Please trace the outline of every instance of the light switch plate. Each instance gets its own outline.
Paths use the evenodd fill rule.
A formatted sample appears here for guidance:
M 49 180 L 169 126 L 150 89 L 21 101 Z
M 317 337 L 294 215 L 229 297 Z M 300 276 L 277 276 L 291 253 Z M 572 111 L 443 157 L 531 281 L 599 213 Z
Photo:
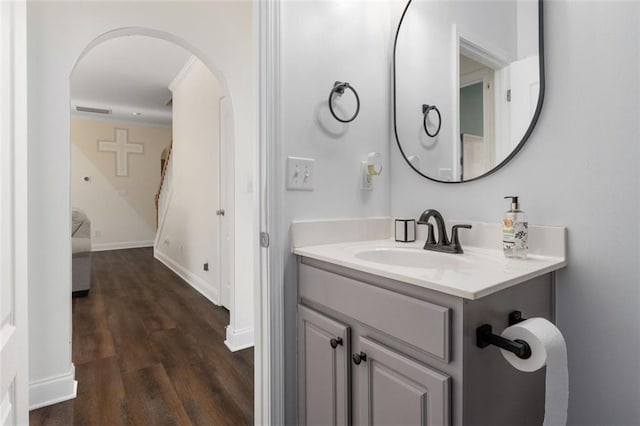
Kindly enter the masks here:
M 287 190 L 300 190 L 313 191 L 314 187 L 314 165 L 315 161 L 314 159 L 295 157 L 287 157 Z

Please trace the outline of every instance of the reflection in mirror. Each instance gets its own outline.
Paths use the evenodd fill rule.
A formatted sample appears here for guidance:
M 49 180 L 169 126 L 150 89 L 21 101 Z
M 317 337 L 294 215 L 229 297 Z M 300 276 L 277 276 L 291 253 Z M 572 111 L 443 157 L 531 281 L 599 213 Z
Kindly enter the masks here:
M 461 180 L 468 180 L 481 175 L 494 164 L 494 144 L 484 142 L 493 140 L 493 116 L 494 102 L 491 89 L 493 85 L 494 70 L 488 66 L 480 63 L 460 53 L 459 61 L 460 77 L 459 89 L 461 153 Z
M 490 173 L 505 164 L 522 146 L 536 121 L 542 101 L 544 79 L 541 58 L 541 2 L 536 0 L 491 1 L 479 0 L 448 1 L 432 0 L 412 0 L 407 4 L 398 27 L 394 52 L 394 125 L 398 145 L 410 167 L 429 179 L 447 182 L 456 182 L 472 180 Z M 430 114 L 425 117 L 423 105 L 437 106 L 441 116 Z M 432 135 L 439 125 L 441 130 Z

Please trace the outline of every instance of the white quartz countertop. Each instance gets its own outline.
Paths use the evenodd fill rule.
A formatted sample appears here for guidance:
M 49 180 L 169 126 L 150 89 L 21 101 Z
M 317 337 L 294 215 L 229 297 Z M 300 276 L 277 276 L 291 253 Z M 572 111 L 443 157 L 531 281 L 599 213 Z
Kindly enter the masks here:
M 368 241 L 315 245 L 293 248 L 293 254 L 330 263 L 348 268 L 407 283 L 451 295 L 474 300 L 567 266 L 565 257 L 544 256 L 537 254 L 530 255 L 525 259 L 506 259 L 501 250 L 463 245 L 464 254 L 451 254 L 422 250 L 423 242 L 401 243 L 390 240 L 374 240 Z M 369 260 L 379 258 L 385 260 L 390 251 L 399 262 L 384 263 Z

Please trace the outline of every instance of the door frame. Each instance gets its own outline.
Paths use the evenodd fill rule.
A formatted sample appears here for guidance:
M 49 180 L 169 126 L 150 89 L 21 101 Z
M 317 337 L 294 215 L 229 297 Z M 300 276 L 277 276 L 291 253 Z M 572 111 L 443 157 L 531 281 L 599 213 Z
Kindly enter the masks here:
M 259 122 L 254 145 L 256 156 L 254 163 L 253 177 L 255 181 L 259 182 L 258 189 L 254 191 L 253 208 L 253 226 L 256 239 L 254 243 L 254 378 L 254 424 L 281 424 L 271 419 L 276 411 L 273 406 L 284 406 L 284 392 L 279 398 L 272 395 L 272 377 L 284 377 L 283 356 L 273 357 L 270 352 L 279 345 L 271 340 L 274 321 L 273 317 L 282 316 L 282 308 L 272 302 L 274 292 L 270 286 L 269 261 L 269 250 L 260 248 L 257 238 L 261 231 L 268 229 L 268 216 L 273 215 L 272 211 L 265 208 L 267 170 L 275 166 L 263 160 L 268 146 L 265 135 L 272 130 L 271 126 L 264 126 L 263 115 L 270 115 L 262 105 L 269 100 L 262 97 L 262 90 L 271 84 L 271 77 L 264 70 L 271 58 L 266 58 L 263 52 L 272 50 L 271 45 L 263 46 L 261 34 L 272 29 L 266 23 L 265 8 L 272 9 L 270 2 L 252 0 L 253 12 L 254 17 L 251 28 L 254 40 L 254 54 L 261 56 L 255 63 L 254 74 L 254 83 L 259 94 L 254 113 Z M 217 69 L 194 48 L 173 33 L 141 27 L 127 27 L 109 31 L 102 34 L 85 47 L 81 54 L 76 60 L 76 65 L 88 51 L 100 43 L 106 40 L 128 35 L 142 35 L 168 41 L 187 50 L 210 70 L 219 82 L 224 82 L 224 91 L 222 98 L 231 103 L 227 114 L 231 114 L 231 121 L 235 123 L 234 107 L 226 80 L 221 79 Z M 226 149 L 226 154 L 235 157 L 235 134 L 232 128 L 227 128 L 227 136 L 231 133 L 234 144 L 222 147 L 223 141 L 219 141 L 219 153 Z M 231 318 L 235 315 L 234 304 L 236 285 L 232 276 L 229 298 Z M 233 186 L 233 172 L 228 170 L 224 174 L 224 183 L 220 180 L 220 189 L 224 185 L 228 188 Z M 235 193 L 232 189 L 224 201 L 235 205 Z M 216 304 L 220 304 L 222 281 L 220 281 L 218 299 Z M 230 328 L 234 322 L 233 318 L 227 329 L 227 344 Z M 232 246 L 228 255 L 234 258 L 234 251 Z M 233 214 L 236 206 L 228 206 Z M 278 368 L 273 362 L 279 359 L 280 363 Z M 279 326 L 284 329 L 282 318 Z M 230 274 L 235 274 L 231 267 Z M 219 160 L 224 161 L 219 154 Z M 220 248 L 224 244 L 220 241 Z
M 13 424 L 28 424 L 29 394 L 28 363 L 24 357 L 28 350 L 28 216 L 27 212 L 28 204 L 27 85 L 27 54 L 26 1 L 0 2 L 0 32 L 2 67 L 0 86 L 2 97 L 0 111 L 0 130 L 2 157 L 6 154 L 9 158 L 1 160 L 10 170 L 3 170 L 2 180 L 6 179 L 10 182 L 2 182 L 2 203 L 10 204 L 2 212 L 8 214 L 9 218 L 2 217 L 2 248 L 3 268 L 7 267 L 9 271 L 3 270 L 2 280 L 7 279 L 13 292 L 12 311 L 8 321 L 4 324 L 0 324 L 0 348 L 2 364 L 0 369 L 4 370 L 8 365 L 12 374 L 15 370 L 15 380 L 13 387 L 0 395 L 0 421 L 10 420 L 3 417 L 13 415 Z M 6 386 L 3 377 L 2 388 Z
M 253 254 L 254 268 L 254 424 L 284 424 L 284 339 L 283 286 L 282 277 L 282 254 L 278 252 L 278 223 L 281 201 L 271 199 L 275 191 L 267 190 L 275 183 L 269 171 L 273 170 L 278 173 L 278 163 L 273 160 L 272 150 L 279 134 L 279 125 L 275 124 L 281 115 L 270 109 L 273 103 L 278 104 L 275 94 L 279 92 L 279 76 L 274 78 L 273 70 L 279 71 L 279 63 L 276 57 L 279 46 L 279 0 L 272 1 L 251 0 L 253 17 L 252 30 L 254 53 L 259 59 L 255 61 L 254 82 L 258 98 L 254 112 L 258 122 L 254 147 L 256 151 L 253 177 L 258 187 L 254 192 L 253 206 L 254 212 L 252 225 L 255 237 Z M 221 82 L 217 69 L 194 48 L 172 33 L 140 27 L 129 27 L 107 31 L 88 44 L 76 60 L 76 65 L 85 54 L 102 41 L 124 35 L 142 35 L 154 37 L 175 43 L 196 55 Z M 261 248 L 258 239 L 260 232 L 268 232 L 274 240 L 269 248 Z M 231 290 L 230 300 L 233 305 L 235 285 Z M 224 95 L 232 98 L 226 90 Z M 232 115 L 234 122 L 238 118 Z M 268 219 L 277 218 L 273 222 Z
M 502 134 L 502 128 L 505 118 L 502 110 L 500 93 L 504 92 L 504 70 L 509 64 L 508 53 L 502 49 L 487 42 L 474 34 L 456 32 L 455 37 L 458 48 L 455 60 L 459 62 L 459 56 L 463 55 L 485 66 L 490 69 L 489 75 L 485 75 L 480 71 L 466 75 L 465 86 L 475 81 L 483 81 L 483 96 L 485 152 L 485 161 L 488 167 L 495 162 L 496 154 L 496 144 Z M 459 81 L 459 85 L 457 89 L 456 110 L 459 111 L 459 91 L 463 86 L 458 63 L 455 74 Z M 458 117 L 458 130 L 456 134 L 460 134 Z M 485 143 L 492 140 L 494 143 Z M 487 105 L 488 101 L 492 106 Z
M 228 97 L 224 95 L 218 98 L 218 160 L 217 164 L 219 189 L 218 200 L 218 208 L 224 210 L 223 214 L 216 217 L 218 222 L 219 234 L 218 255 L 219 275 L 218 279 L 219 285 L 218 298 L 219 304 L 231 312 L 235 285 L 234 280 L 234 256 L 234 182 L 233 147 L 229 145 L 228 135 L 230 130 L 227 125 L 228 113 Z M 232 234 L 226 240 L 226 229 Z M 229 282 L 229 289 L 225 287 Z
M 256 304 L 255 329 L 255 371 L 256 377 L 255 424 L 285 424 L 284 395 L 284 252 L 285 249 L 283 214 L 284 188 L 282 128 L 281 99 L 280 18 L 281 0 L 266 1 L 254 0 L 254 40 L 258 57 L 258 103 L 257 107 L 259 149 L 256 161 L 259 179 L 259 188 L 256 192 L 259 214 L 255 215 L 259 219 L 256 228 L 256 235 L 268 235 L 268 247 L 258 246 L 259 254 L 255 269 L 256 273 L 254 300 Z

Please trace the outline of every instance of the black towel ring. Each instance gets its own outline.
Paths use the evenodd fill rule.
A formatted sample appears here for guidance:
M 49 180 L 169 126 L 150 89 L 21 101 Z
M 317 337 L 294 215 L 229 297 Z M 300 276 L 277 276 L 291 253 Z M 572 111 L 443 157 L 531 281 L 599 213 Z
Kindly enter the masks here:
M 354 88 L 347 82 L 342 82 L 336 81 L 330 93 L 328 101 L 330 111 L 334 118 L 339 121 L 343 123 L 348 123 L 354 120 L 357 116 L 359 112 L 360 108 L 360 100 L 358 95 Z M 346 89 L 350 89 L 353 93 L 355 97 L 357 103 L 356 110 L 352 117 L 347 119 L 343 119 L 337 116 L 333 108 L 333 96 L 335 92 L 339 95 L 343 95 Z
M 439 110 L 435 105 L 431 105 L 423 104 L 422 107 L 422 111 L 424 116 L 423 121 L 423 127 L 425 131 L 428 136 L 433 137 L 437 136 L 441 128 L 442 121 L 441 116 Z M 438 125 L 436 130 L 433 134 L 428 131 L 427 121 L 428 117 L 431 110 L 435 111 L 438 117 Z

